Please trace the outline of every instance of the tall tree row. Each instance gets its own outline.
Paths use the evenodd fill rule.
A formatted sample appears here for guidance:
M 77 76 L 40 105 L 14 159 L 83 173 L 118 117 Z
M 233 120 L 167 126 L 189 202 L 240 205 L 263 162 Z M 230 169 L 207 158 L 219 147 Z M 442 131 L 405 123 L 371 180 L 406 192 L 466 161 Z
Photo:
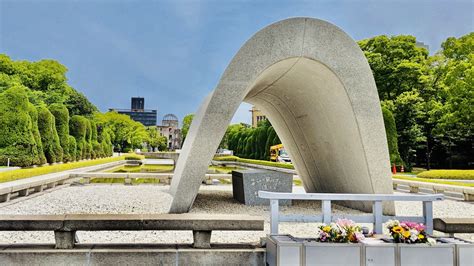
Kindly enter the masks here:
M 112 155 L 112 147 L 122 147 L 126 149 L 141 147 L 148 137 L 145 127 L 141 124 L 132 120 L 127 116 L 111 112 L 104 114 L 99 113 L 94 105 L 88 101 L 86 97 L 69 86 L 65 76 L 67 69 L 58 62 L 51 60 L 43 60 L 36 62 L 14 61 L 5 55 L 0 55 L 0 165 L 6 165 L 10 159 L 10 165 L 24 167 L 49 163 L 67 162 L 85 159 L 93 159 Z

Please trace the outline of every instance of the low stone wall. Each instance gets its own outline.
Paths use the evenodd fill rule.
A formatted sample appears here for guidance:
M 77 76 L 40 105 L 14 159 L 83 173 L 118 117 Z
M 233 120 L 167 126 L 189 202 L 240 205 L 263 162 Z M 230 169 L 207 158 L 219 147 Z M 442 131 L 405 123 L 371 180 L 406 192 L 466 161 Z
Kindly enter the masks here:
M 188 265 L 265 265 L 265 248 L 260 248 L 247 245 L 235 245 L 231 246 L 217 245 L 210 249 L 193 249 L 186 245 L 172 245 L 168 246 L 160 245 L 144 245 L 140 246 L 114 245 L 103 246 L 79 245 L 75 250 L 59 250 L 50 245 L 45 245 L 13 246 L 0 246 L 0 260 L 2 265 L 66 265 L 70 266 L 77 265 Z

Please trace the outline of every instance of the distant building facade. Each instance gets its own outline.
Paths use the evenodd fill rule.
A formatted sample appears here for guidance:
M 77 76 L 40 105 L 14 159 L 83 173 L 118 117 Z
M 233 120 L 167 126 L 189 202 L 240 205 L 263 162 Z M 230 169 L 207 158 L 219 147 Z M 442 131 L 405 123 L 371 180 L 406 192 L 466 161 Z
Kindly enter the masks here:
M 415 45 L 418 47 L 424 48 L 429 51 L 429 45 L 426 45 L 425 43 L 418 41 L 417 40 Z
M 173 150 L 180 149 L 181 147 L 181 138 L 182 140 L 181 130 L 179 127 L 179 122 L 177 117 L 173 114 L 168 114 L 163 117 L 162 124 L 157 126 L 157 131 L 158 129 L 161 136 L 165 136 L 167 139 L 167 145 L 169 150 Z
M 259 122 L 267 119 L 265 115 L 258 109 L 254 106 L 251 107 L 253 108 L 249 111 L 252 113 L 252 127 L 257 127 L 258 123 Z
M 145 126 L 156 126 L 157 122 L 157 110 L 148 110 L 144 109 L 145 103 L 145 99 L 142 97 L 131 97 L 131 109 L 116 109 L 112 108 L 108 111 L 115 111 L 120 114 L 124 114 L 129 116 L 133 120 L 141 123 Z

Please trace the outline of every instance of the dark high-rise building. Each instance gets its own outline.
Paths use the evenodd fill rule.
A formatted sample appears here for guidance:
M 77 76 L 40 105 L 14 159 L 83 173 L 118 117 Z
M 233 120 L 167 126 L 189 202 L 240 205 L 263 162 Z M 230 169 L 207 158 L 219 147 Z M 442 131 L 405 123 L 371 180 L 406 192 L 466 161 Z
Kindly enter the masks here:
M 140 97 L 132 97 L 131 100 L 131 109 L 117 109 L 113 108 L 109 109 L 111 111 L 115 111 L 121 114 L 123 114 L 127 115 L 133 120 L 141 123 L 146 126 L 156 126 L 157 122 L 157 110 L 148 110 L 144 109 L 144 102 L 145 102 L 144 98 Z
M 131 100 L 131 109 L 134 110 L 144 110 L 144 98 L 142 97 L 132 97 Z

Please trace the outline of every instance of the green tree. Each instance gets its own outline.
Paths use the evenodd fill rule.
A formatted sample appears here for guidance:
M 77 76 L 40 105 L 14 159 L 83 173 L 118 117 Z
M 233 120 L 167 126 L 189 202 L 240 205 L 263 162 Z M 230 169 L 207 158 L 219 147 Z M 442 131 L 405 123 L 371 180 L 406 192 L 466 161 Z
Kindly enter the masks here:
M 158 149 L 159 151 L 163 151 L 167 149 L 167 139 L 165 136 L 161 136 L 159 135 L 157 127 L 148 127 L 147 130 L 148 135 L 147 142 L 153 149 Z
M 440 94 L 440 103 L 436 112 L 434 112 L 437 122 L 433 129 L 433 133 L 446 149 L 448 156 L 449 168 L 453 167 L 454 148 L 458 148 L 458 153 L 462 153 L 463 147 L 472 147 L 473 135 L 472 128 L 474 124 L 474 89 L 474 33 L 470 33 L 459 38 L 450 37 L 442 45 L 442 56 L 444 56 L 444 62 L 439 65 L 445 75 L 441 75 L 442 83 Z M 467 161 L 471 160 L 469 154 L 469 148 L 466 152 Z
M 37 108 L 38 112 L 38 126 L 45 155 L 48 163 L 62 162 L 63 157 L 63 151 L 61 147 L 55 124 L 55 119 L 51 112 L 44 106 L 40 106 Z
M 46 158 L 44 154 L 43 147 L 41 139 L 41 137 L 38 126 L 38 112 L 36 108 L 33 104 L 29 103 L 28 104 L 28 111 L 31 118 L 32 124 L 32 130 L 37 147 L 38 153 L 37 157 L 33 162 L 33 164 L 44 164 L 47 162 Z
M 77 155 L 78 155 L 77 150 L 76 140 L 73 136 L 69 135 L 68 136 L 68 141 L 69 159 L 70 161 L 74 161 L 78 160 Z
M 187 135 L 193 119 L 194 118 L 194 114 L 187 114 L 183 119 L 181 132 L 182 134 L 182 142 L 183 144 Z
M 389 37 L 382 35 L 367 39 L 358 42 L 366 57 L 372 70 L 381 100 L 395 100 L 398 96 L 404 92 L 423 89 L 428 81 L 426 60 L 428 56 L 428 51 L 424 48 L 416 46 L 416 37 L 402 35 Z
M 66 162 L 73 160 L 71 157 L 69 150 L 69 114 L 68 110 L 65 105 L 57 103 L 52 104 L 48 107 L 50 111 L 53 115 L 55 119 L 55 124 L 57 133 L 58 133 L 60 144 L 63 150 L 63 161 Z
M 125 151 L 136 148 L 140 148 L 144 142 L 146 142 L 148 136 L 147 132 L 145 128 L 141 123 L 134 121 L 127 115 L 119 114 L 116 112 L 108 112 L 104 114 L 96 113 L 95 119 L 101 124 L 110 129 L 109 133 L 111 138 L 111 141 L 114 147 L 120 147 L 121 151 Z
M 400 155 L 398 149 L 398 140 L 397 131 L 394 118 L 392 112 L 388 109 L 384 107 L 382 107 L 382 111 L 384 122 L 387 138 L 389 152 L 390 158 L 390 163 L 392 164 L 399 165 L 403 165 L 403 161 L 401 160 Z
M 32 120 L 29 114 L 28 109 L 29 103 L 26 90 L 23 86 L 16 85 L 0 93 L 0 163 L 5 166 L 10 158 L 10 164 L 14 166 L 29 166 L 37 162 L 38 156 L 38 151 L 32 128 Z
M 76 160 L 79 160 L 87 158 L 86 157 L 85 149 L 87 144 L 86 139 L 87 121 L 88 121 L 85 117 L 77 115 L 75 115 L 71 117 L 69 125 L 70 134 L 75 138 L 76 142 Z

